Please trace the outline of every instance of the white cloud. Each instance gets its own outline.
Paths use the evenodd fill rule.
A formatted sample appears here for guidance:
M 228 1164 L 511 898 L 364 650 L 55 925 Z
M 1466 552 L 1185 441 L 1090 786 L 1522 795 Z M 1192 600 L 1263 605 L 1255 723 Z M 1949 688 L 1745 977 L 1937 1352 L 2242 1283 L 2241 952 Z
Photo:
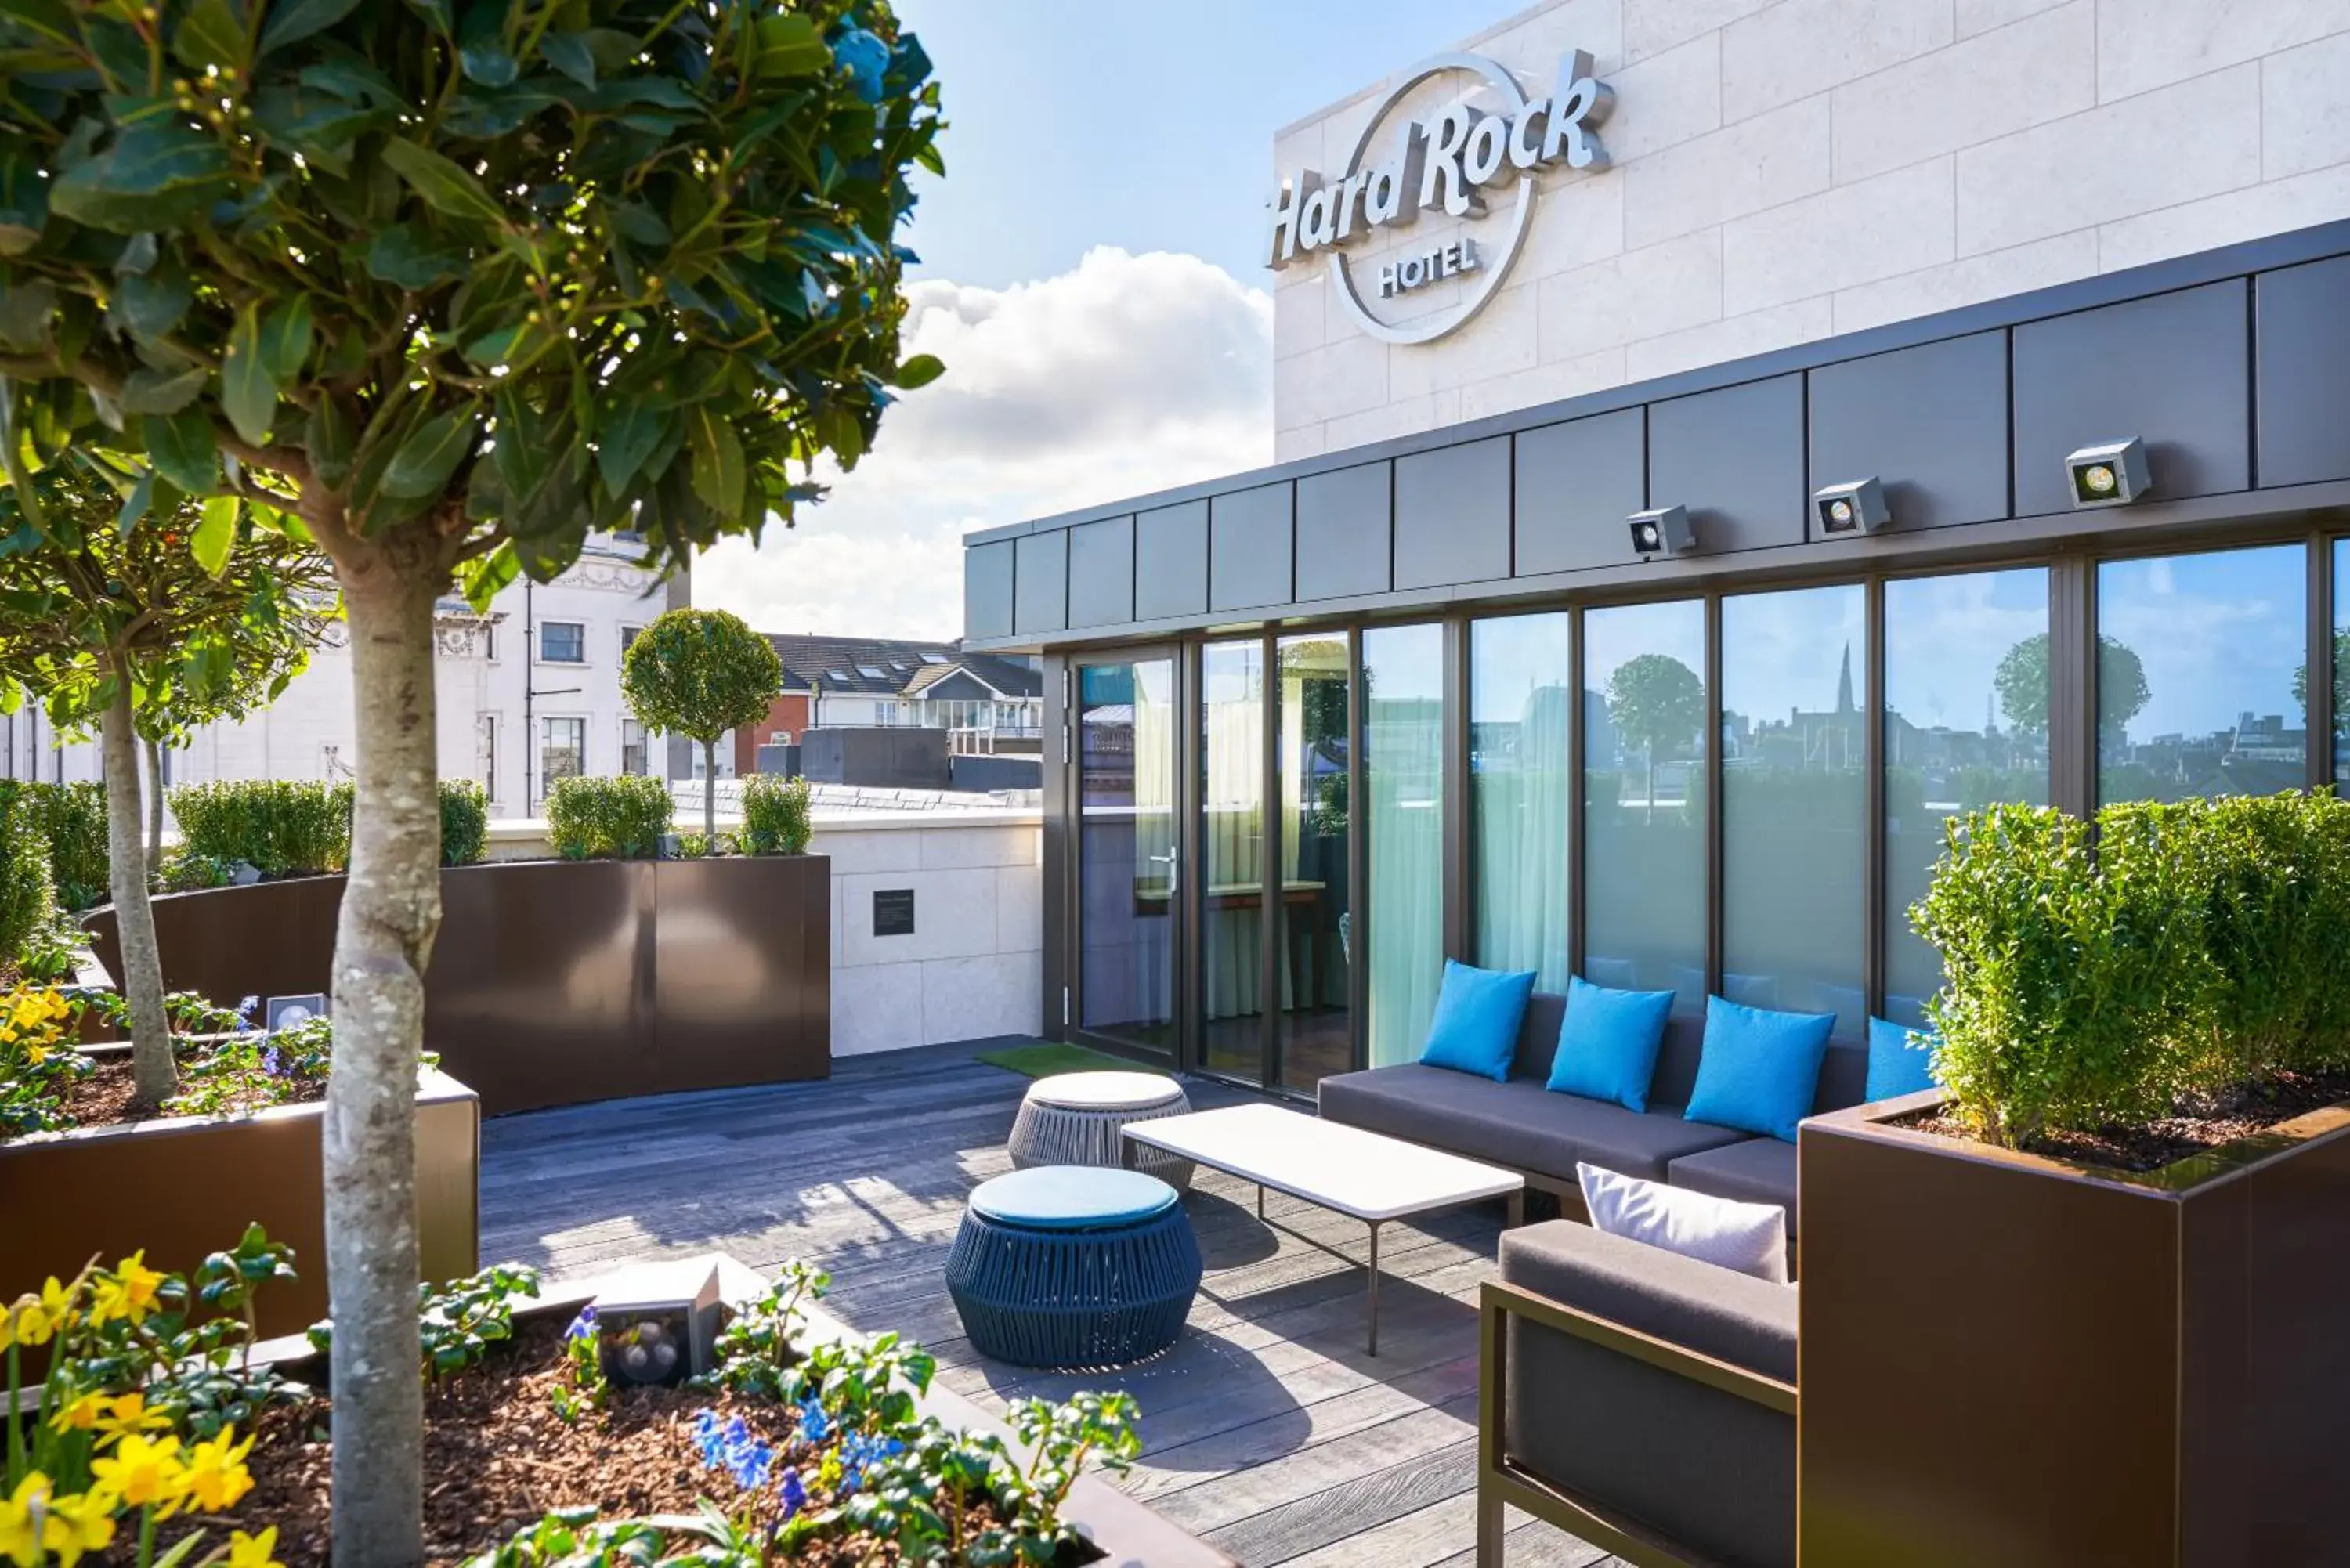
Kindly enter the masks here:
M 803 511 L 794 530 L 771 529 L 760 547 L 730 541 L 705 554 L 695 566 L 695 602 L 737 611 L 762 631 L 952 638 L 962 628 L 962 535 L 970 529 L 1026 520 L 1271 462 L 1271 299 L 1195 256 L 1096 248 L 1070 273 L 996 291 L 931 280 L 911 285 L 904 352 L 937 354 L 947 374 L 887 412 L 874 450 L 850 474 L 819 474 L 834 487 L 824 504 Z

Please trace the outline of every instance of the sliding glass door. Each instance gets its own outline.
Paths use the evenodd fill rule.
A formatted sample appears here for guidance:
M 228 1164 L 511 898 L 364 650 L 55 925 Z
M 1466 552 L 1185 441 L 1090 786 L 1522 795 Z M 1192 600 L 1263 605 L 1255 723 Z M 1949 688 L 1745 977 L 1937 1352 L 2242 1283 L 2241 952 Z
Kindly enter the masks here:
M 1078 858 L 1079 1027 L 1107 1041 L 1171 1056 L 1177 1043 L 1176 930 L 1179 921 L 1175 675 L 1172 658 L 1159 657 L 1076 666 L 1074 732 L 1079 751 Z

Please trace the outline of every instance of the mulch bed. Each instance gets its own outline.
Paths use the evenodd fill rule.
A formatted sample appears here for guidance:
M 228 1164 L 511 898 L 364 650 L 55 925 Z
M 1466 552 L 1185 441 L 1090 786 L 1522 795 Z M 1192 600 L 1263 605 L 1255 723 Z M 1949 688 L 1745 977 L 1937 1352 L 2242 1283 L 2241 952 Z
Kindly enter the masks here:
M 82 1128 L 102 1127 L 140 1119 L 131 1109 L 135 1097 L 131 1064 L 126 1056 L 101 1060 L 93 1071 L 68 1087 L 64 1106 Z M 324 1080 L 314 1083 L 296 1083 L 289 1095 L 282 1084 L 276 1095 L 255 1092 L 233 1096 L 215 1114 L 239 1114 L 260 1110 L 277 1104 L 312 1102 L 325 1098 Z
M 694 1416 L 706 1407 L 743 1417 L 777 1449 L 776 1478 L 787 1463 L 798 1465 L 814 1509 L 827 1506 L 811 1461 L 795 1439 L 797 1415 L 792 1407 L 703 1390 L 614 1387 L 605 1407 L 567 1426 L 554 1412 L 550 1393 L 566 1379 L 560 1321 L 543 1319 L 518 1324 L 514 1343 L 494 1349 L 480 1366 L 427 1387 L 424 1473 L 426 1553 L 432 1563 L 453 1563 L 499 1545 L 550 1511 L 596 1505 L 607 1520 L 650 1513 L 692 1513 L 702 1498 L 739 1519 L 748 1507 L 764 1524 L 781 1523 L 782 1509 L 775 1480 L 754 1498 L 723 1472 L 706 1466 L 693 1437 Z M 289 1568 L 326 1568 L 330 1560 L 328 1400 L 267 1412 L 248 1463 L 256 1487 L 231 1513 L 196 1521 L 211 1529 L 207 1546 L 226 1541 L 226 1530 L 277 1527 L 276 1557 Z M 813 1545 L 792 1560 L 816 1568 L 895 1564 L 896 1548 L 861 1542 Z M 119 1544 L 109 1563 L 131 1563 Z M 186 1532 L 166 1527 L 166 1542 Z
M 2144 1126 L 2043 1134 L 2025 1143 L 2023 1151 L 2046 1157 L 2131 1172 L 2154 1170 L 2210 1149 L 2257 1134 L 2315 1110 L 2350 1099 L 2350 1072 L 2280 1074 L 2264 1085 L 2241 1086 L 2199 1103 L 2181 1104 L 2173 1116 Z M 1954 1117 L 1939 1113 L 1902 1118 L 1899 1124 L 1952 1137 L 1971 1138 L 1973 1135 Z

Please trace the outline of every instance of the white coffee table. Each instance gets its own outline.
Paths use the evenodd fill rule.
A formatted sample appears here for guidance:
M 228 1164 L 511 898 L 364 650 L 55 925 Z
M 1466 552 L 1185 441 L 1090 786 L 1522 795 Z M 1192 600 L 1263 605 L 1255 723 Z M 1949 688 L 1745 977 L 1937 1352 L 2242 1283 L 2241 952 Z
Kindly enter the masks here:
M 1516 1173 L 1284 1108 L 1253 1104 L 1128 1124 L 1123 1130 L 1126 1141 L 1186 1158 L 1257 1184 L 1260 1218 L 1267 1188 L 1365 1221 L 1369 1226 L 1368 1352 L 1377 1355 L 1379 1232 L 1383 1223 L 1496 1197 L 1510 1198 L 1510 1224 L 1522 1220 L 1523 1178 Z

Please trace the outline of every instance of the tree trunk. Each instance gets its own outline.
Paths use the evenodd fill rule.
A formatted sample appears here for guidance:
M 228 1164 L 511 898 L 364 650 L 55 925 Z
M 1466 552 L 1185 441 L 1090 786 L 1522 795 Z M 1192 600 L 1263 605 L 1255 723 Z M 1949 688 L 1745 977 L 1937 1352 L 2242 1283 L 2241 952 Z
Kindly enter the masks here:
M 704 839 L 713 841 L 709 847 L 714 850 L 714 808 L 716 777 L 714 758 L 715 742 L 707 741 L 703 743 L 705 768 L 704 812 Z
M 151 738 L 143 742 L 149 794 L 147 801 L 147 868 L 151 877 L 161 867 L 162 851 L 161 840 L 164 817 L 164 787 L 162 776 L 161 745 Z
M 432 609 L 439 583 L 432 573 L 362 546 L 356 563 L 338 560 L 349 628 L 357 740 L 356 793 L 347 888 L 342 900 L 333 967 L 334 1057 L 323 1124 L 328 1278 L 331 1320 L 333 1559 L 338 1568 L 407 1568 L 422 1561 L 421 1481 L 422 1390 L 417 1293 L 420 1272 L 415 1211 L 414 1103 L 424 1003 L 423 973 L 441 918 Z
M 141 836 L 139 765 L 129 674 L 118 659 L 114 671 L 114 692 L 101 723 L 101 758 L 107 801 L 110 887 L 124 973 L 118 977 L 130 1013 L 134 1094 L 140 1108 L 153 1111 L 176 1091 L 176 1075 L 163 1000 L 164 992 Z

